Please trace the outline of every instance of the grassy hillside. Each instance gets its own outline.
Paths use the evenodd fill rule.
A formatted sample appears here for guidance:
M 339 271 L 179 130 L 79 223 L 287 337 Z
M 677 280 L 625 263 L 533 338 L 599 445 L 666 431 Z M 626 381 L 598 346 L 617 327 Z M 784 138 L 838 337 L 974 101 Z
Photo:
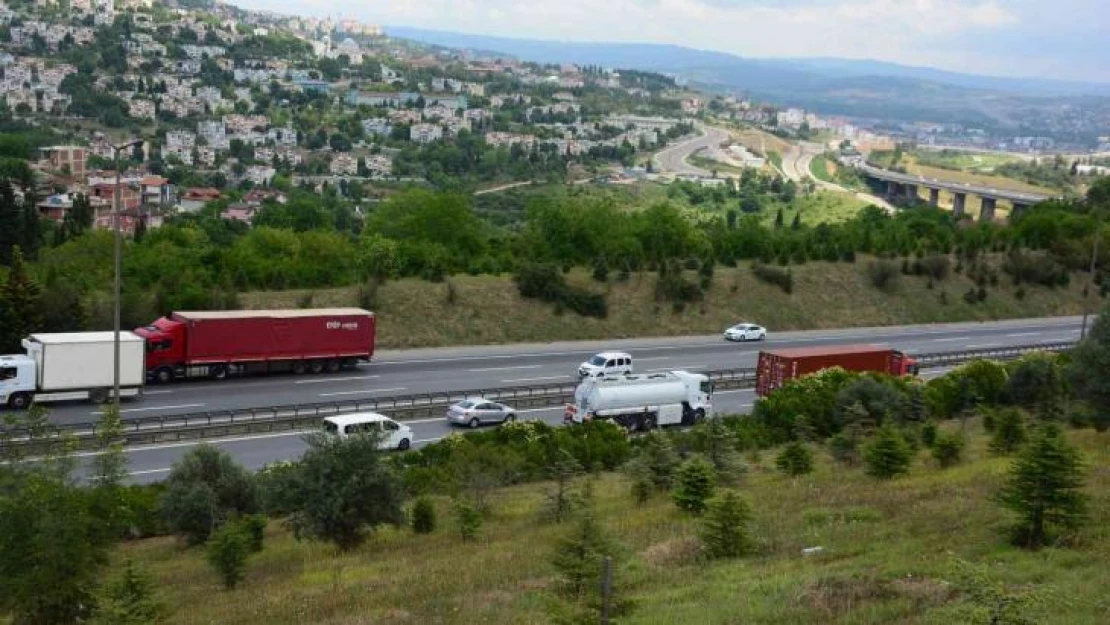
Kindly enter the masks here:
M 774 472 L 774 451 L 746 458 L 750 469 L 737 488 L 752 505 L 757 554 L 746 558 L 708 563 L 698 558 L 698 521 L 682 512 L 662 493 L 639 507 L 633 501 L 626 476 L 603 473 L 595 488 L 596 512 L 602 527 L 620 543 L 626 558 L 616 575 L 617 597 L 632 602 L 620 624 L 852 624 L 861 625 L 974 623 L 967 612 L 976 604 L 959 573 L 963 561 L 979 568 L 986 579 L 1013 593 L 1032 592 L 1037 601 L 1022 616 L 1042 625 L 1103 625 L 1110 606 L 1105 590 L 1110 581 L 1110 470 L 1110 447 L 1105 436 L 1089 430 L 1068 433 L 1086 457 L 1092 519 L 1075 546 L 1028 553 L 1008 546 L 1001 532 L 1010 518 L 989 499 L 1000 485 L 1010 460 L 989 455 L 977 422 L 970 421 L 971 442 L 960 465 L 941 470 L 922 452 L 908 475 L 887 484 L 834 464 L 819 451 L 815 473 L 795 479 Z M 491 516 L 475 543 L 461 543 L 446 500 L 437 500 L 441 528 L 423 537 L 402 528 L 381 531 L 359 550 L 342 556 L 322 545 L 296 542 L 280 524 L 270 523 L 264 552 L 249 559 L 247 575 L 239 590 L 223 592 L 199 549 L 187 550 L 169 537 L 122 546 L 115 555 L 117 566 L 128 558 L 154 574 L 174 624 L 273 625 L 312 623 L 320 625 L 437 623 L 462 625 L 558 622 L 551 618 L 556 572 L 550 563 L 557 539 L 571 529 L 541 520 L 541 508 L 550 485 L 533 484 L 493 492 Z M 817 555 L 802 555 L 810 546 L 823 548 Z
M 1077 314 L 1082 313 L 1082 276 L 1075 275 L 1069 288 L 1052 290 L 1026 285 L 1024 299 L 1017 299 L 1004 274 L 998 287 L 987 287 L 988 298 L 983 303 L 967 304 L 962 297 L 974 285 L 965 275 L 953 273 L 929 290 L 924 278 L 901 275 L 892 294 L 883 294 L 870 285 L 866 271 L 869 260 L 861 257 L 856 264 L 815 262 L 793 267 L 794 290 L 790 295 L 757 279 L 747 264 L 734 269 L 719 267 L 703 302 L 691 304 L 681 313 L 674 312 L 671 303 L 654 299 L 655 274 L 634 274 L 626 283 L 616 280 L 614 271 L 607 284 L 596 283 L 585 272 L 573 271 L 569 281 L 608 295 L 609 313 L 606 319 L 585 318 L 569 313 L 558 314 L 551 305 L 520 298 L 509 277 L 457 276 L 440 285 L 411 279 L 385 283 L 377 290 L 373 307 L 379 316 L 379 346 L 383 348 L 637 337 L 716 333 L 739 320 L 751 320 L 775 330 L 805 329 L 974 320 Z M 248 308 L 349 305 L 359 304 L 355 288 L 314 291 L 253 292 L 241 296 L 241 303 Z

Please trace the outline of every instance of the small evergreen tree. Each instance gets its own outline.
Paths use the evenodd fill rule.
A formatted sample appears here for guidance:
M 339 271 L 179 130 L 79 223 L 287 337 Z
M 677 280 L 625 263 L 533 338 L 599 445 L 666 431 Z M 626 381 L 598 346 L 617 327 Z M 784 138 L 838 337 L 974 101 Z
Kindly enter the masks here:
M 704 458 L 696 457 L 684 462 L 678 473 L 676 486 L 672 496 L 675 503 L 680 509 L 693 514 L 701 514 L 705 510 L 708 500 L 712 496 L 715 479 L 715 475 L 712 466 Z
M 1012 408 L 1007 408 L 998 411 L 994 419 L 994 429 L 989 446 L 991 451 L 1000 455 L 1010 454 L 1019 449 L 1027 439 L 1027 433 L 1023 415 L 1019 410 Z
M 750 506 L 733 490 L 726 490 L 709 501 L 706 514 L 702 523 L 701 538 L 705 554 L 711 558 L 729 558 L 738 557 L 751 552 L 753 547 L 747 525 L 751 519 Z
M 940 467 L 947 468 L 959 463 L 963 449 L 966 443 L 964 438 L 960 433 L 954 432 L 952 433 L 940 433 L 936 435 L 934 443 L 931 447 L 931 453 L 933 457 L 938 463 Z
M 879 429 L 874 438 L 865 445 L 863 454 L 867 474 L 880 479 L 890 479 L 898 475 L 908 472 L 909 466 L 912 459 L 912 451 L 899 431 L 887 423 Z
M 651 432 L 646 437 L 641 451 L 640 458 L 651 482 L 657 490 L 669 490 L 674 482 L 675 474 L 680 461 L 668 437 L 658 432 Z
M 1052 530 L 1056 528 L 1074 532 L 1087 520 L 1087 496 L 1081 492 L 1083 485 L 1083 464 L 1078 450 L 1069 444 L 1058 427 L 1054 425 L 1045 425 L 1038 429 L 1031 441 L 1024 447 L 1012 466 L 1007 481 L 995 498 L 998 503 L 1016 513 L 1020 517 L 1013 530 L 1012 539 L 1014 544 L 1032 549 L 1040 548 L 1050 539 Z
M 776 465 L 780 471 L 791 476 L 798 476 L 810 473 L 813 469 L 813 460 L 812 453 L 806 445 L 799 441 L 794 441 L 785 446 L 776 459 Z
M 40 331 L 43 324 L 43 317 L 40 300 L 40 290 L 38 285 L 28 272 L 20 247 L 16 246 L 11 249 L 10 266 L 7 277 L 0 292 L 0 349 L 5 353 L 14 353 L 20 350 L 22 339 L 36 331 Z
M 429 497 L 420 497 L 414 502 L 412 510 L 412 526 L 415 533 L 420 534 L 429 534 L 435 531 L 437 520 L 434 504 Z
M 930 448 L 934 446 L 938 435 L 938 429 L 936 424 L 932 422 L 926 422 L 921 429 L 921 443 Z
M 575 601 L 583 600 L 588 593 L 600 586 L 603 562 L 606 556 L 616 560 L 619 555 L 618 546 L 598 521 L 593 510 L 592 484 L 587 483 L 577 521 L 569 532 L 558 540 L 552 559 L 552 563 L 560 575 L 562 593 Z
M 477 540 L 484 521 L 482 513 L 478 506 L 468 501 L 461 499 L 456 499 L 454 506 L 455 519 L 463 541 L 470 542 Z
M 92 621 L 92 625 L 148 625 L 162 622 L 166 615 L 166 608 L 158 599 L 154 580 L 147 572 L 137 567 L 128 559 L 121 574 L 107 583 L 101 593 Z
M 206 559 L 219 576 L 225 588 L 229 590 L 234 589 L 244 576 L 247 557 L 251 552 L 251 539 L 248 533 L 242 525 L 236 522 L 230 522 L 223 525 L 210 536 L 206 550 Z
M 568 517 L 573 508 L 573 500 L 570 490 L 574 478 L 582 469 L 581 465 L 574 456 L 564 449 L 559 448 L 557 452 L 558 459 L 551 465 L 549 472 L 555 483 L 555 489 L 547 494 L 547 516 L 556 523 L 561 523 Z
M 654 487 L 647 475 L 644 473 L 637 473 L 632 476 L 631 493 L 634 499 L 638 505 L 646 504 L 650 498 Z

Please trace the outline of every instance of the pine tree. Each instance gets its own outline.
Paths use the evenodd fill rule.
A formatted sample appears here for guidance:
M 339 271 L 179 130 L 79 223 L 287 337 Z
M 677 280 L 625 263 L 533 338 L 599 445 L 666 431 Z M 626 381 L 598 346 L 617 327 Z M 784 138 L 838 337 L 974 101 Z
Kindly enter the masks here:
M 420 497 L 415 502 L 412 509 L 412 526 L 415 533 L 420 534 L 428 534 L 434 531 L 437 523 L 435 507 L 432 501 L 427 497 Z
M 880 428 L 873 439 L 866 445 L 863 454 L 867 473 L 880 479 L 890 479 L 898 475 L 908 472 L 910 462 L 912 458 L 912 452 L 901 433 L 888 424 Z
M 677 484 L 672 496 L 675 503 L 680 509 L 693 514 L 701 514 L 705 509 L 708 501 L 713 493 L 715 478 L 713 467 L 704 458 L 696 457 L 683 464 L 679 470 L 677 478 Z
M 164 605 L 157 599 L 155 582 L 148 573 L 138 568 L 128 559 L 122 574 L 107 583 L 98 602 L 92 621 L 92 625 L 145 625 L 162 622 L 166 612 Z
M 796 231 L 801 229 L 801 211 L 799 210 L 795 215 L 792 221 L 791 226 L 792 230 Z
M 813 462 L 812 453 L 805 444 L 799 441 L 795 441 L 788 444 L 776 458 L 776 465 L 780 471 L 791 476 L 798 476 L 812 472 L 813 468 Z
M 665 436 L 657 432 L 652 432 L 645 437 L 645 443 L 642 448 L 640 457 L 635 465 L 637 469 L 646 472 L 652 484 L 659 490 L 668 490 L 673 485 L 676 470 L 680 461 L 669 439 Z
M 728 558 L 742 556 L 752 551 L 752 541 L 749 535 L 747 524 L 751 519 L 750 507 L 735 491 L 728 490 L 709 501 L 706 514 L 702 523 L 701 538 L 706 555 L 711 558 Z
M 777 212 L 774 224 L 775 229 L 781 229 L 784 225 L 784 212 L 782 207 L 780 207 Z
M 1081 491 L 1083 484 L 1083 466 L 1079 451 L 1068 443 L 1059 428 L 1054 425 L 1043 425 L 1013 463 L 1007 482 L 995 497 L 998 503 L 1018 514 L 1019 520 L 1013 529 L 1013 543 L 1031 549 L 1042 547 L 1049 539 L 1051 530 L 1057 528 L 1072 531 L 1082 526 L 1087 518 L 1087 497 Z
M 20 208 L 14 194 L 14 190 L 10 181 L 6 179 L 0 179 L 0 265 L 10 265 L 12 258 L 13 249 L 21 244 L 23 240 L 23 224 L 20 213 Z
M 39 288 L 36 282 L 28 275 L 20 248 L 16 246 L 12 249 L 10 270 L 6 281 L 0 291 L 0 350 L 4 353 L 13 353 L 19 350 L 21 340 L 31 333 L 41 330 L 43 322 Z
M 556 523 L 561 523 L 570 515 L 574 504 L 570 489 L 573 479 L 582 469 L 581 465 L 574 456 L 561 447 L 557 452 L 558 458 L 551 466 L 549 472 L 555 483 L 555 489 L 547 495 L 547 516 Z
M 552 559 L 552 564 L 560 573 L 563 593 L 573 599 L 582 600 L 588 592 L 599 587 L 604 559 L 608 557 L 616 559 L 619 554 L 617 545 L 597 520 L 593 510 L 592 484 L 587 482 L 578 519 L 571 531 L 558 540 Z
M 1018 409 L 1012 408 L 1006 408 L 998 411 L 995 416 L 992 437 L 989 447 L 992 452 L 1002 455 L 1011 453 L 1019 449 L 1027 439 L 1027 435 L 1024 417 Z
M 1068 374 L 1072 387 L 1078 397 L 1084 400 L 1093 408 L 1094 422 L 1096 429 L 1103 431 L 1110 427 L 1110 376 L 1105 375 L 1110 369 L 1110 303 L 1094 321 L 1087 338 L 1071 351 L 1071 363 Z

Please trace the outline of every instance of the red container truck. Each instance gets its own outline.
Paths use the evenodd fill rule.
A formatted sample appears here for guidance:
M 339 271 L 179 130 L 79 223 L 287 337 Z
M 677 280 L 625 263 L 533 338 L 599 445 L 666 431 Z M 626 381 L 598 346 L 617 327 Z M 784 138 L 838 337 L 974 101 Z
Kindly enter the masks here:
M 231 375 L 278 372 L 306 373 L 333 372 L 371 359 L 374 350 L 376 320 L 373 312 L 352 308 L 337 309 L 174 312 L 134 332 L 146 340 L 146 369 L 148 378 L 164 384 L 178 378 L 205 377 L 224 379 Z
M 765 396 L 784 385 L 788 381 L 829 368 L 838 367 L 851 371 L 868 371 L 886 373 L 899 376 L 918 375 L 918 364 L 913 358 L 889 347 L 872 345 L 848 345 L 844 346 L 824 346 L 800 348 L 791 348 L 760 352 L 757 367 L 756 392 L 757 396 Z

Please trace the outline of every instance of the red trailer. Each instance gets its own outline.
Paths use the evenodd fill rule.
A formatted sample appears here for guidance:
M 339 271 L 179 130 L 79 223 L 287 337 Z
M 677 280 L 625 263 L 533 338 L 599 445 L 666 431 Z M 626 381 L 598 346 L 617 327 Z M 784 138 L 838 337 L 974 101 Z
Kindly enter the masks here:
M 824 346 L 800 348 L 791 348 L 760 352 L 757 367 L 756 392 L 757 396 L 766 396 L 792 379 L 833 367 L 839 367 L 851 371 L 869 371 L 887 373 L 900 376 L 918 374 L 918 364 L 913 358 L 889 347 L 873 345 L 847 345 L 843 346 Z
M 207 377 L 218 379 L 249 373 L 291 372 L 296 373 L 334 371 L 371 359 L 374 349 L 376 319 L 372 312 L 353 308 L 332 309 L 174 312 L 134 332 L 146 340 L 146 365 L 148 377 L 162 384 L 183 377 Z

